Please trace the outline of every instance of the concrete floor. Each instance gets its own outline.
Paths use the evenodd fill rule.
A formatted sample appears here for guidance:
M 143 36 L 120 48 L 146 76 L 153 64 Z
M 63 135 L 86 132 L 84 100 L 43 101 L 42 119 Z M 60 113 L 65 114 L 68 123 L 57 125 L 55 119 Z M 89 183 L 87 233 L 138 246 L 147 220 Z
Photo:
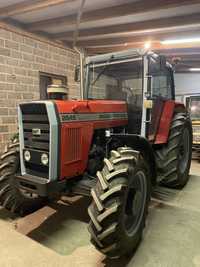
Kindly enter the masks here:
M 58 267 L 104 267 L 102 266 L 117 267 L 131 266 L 138 267 L 189 267 L 200 267 L 200 167 L 200 163 L 193 161 L 191 171 L 191 178 L 187 186 L 181 191 L 159 188 L 155 193 L 150 206 L 148 219 L 142 243 L 135 254 L 130 258 L 114 261 L 107 260 L 103 255 L 96 251 L 90 243 L 87 228 L 88 217 L 87 210 L 89 199 L 76 197 L 63 200 L 45 207 L 30 215 L 23 218 L 18 218 L 14 217 L 3 209 L 0 210 L 0 267 L 21 267 L 26 266 Z

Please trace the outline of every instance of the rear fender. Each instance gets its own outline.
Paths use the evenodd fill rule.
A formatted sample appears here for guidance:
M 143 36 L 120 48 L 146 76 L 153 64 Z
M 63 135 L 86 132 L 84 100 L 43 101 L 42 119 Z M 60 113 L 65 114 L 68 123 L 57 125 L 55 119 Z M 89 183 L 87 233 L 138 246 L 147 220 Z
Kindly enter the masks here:
M 167 143 L 170 129 L 171 121 L 173 120 L 173 116 L 175 112 L 182 112 L 186 113 L 186 109 L 184 105 L 181 103 L 176 102 L 172 100 L 165 101 L 161 116 L 158 128 L 155 139 L 154 144 L 165 144 Z

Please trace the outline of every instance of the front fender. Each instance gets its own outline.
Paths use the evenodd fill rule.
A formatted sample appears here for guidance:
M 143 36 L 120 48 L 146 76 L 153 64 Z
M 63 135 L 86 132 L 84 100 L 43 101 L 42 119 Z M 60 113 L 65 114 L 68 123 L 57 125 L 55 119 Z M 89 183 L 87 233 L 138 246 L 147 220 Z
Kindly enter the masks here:
M 155 185 L 157 180 L 157 176 L 155 158 L 154 151 L 151 145 L 147 139 L 141 136 L 133 134 L 114 134 L 113 136 L 118 139 L 123 146 L 128 146 L 134 149 L 135 150 L 140 151 L 142 155 L 145 159 L 147 163 L 148 163 L 150 168 L 151 178 L 152 185 Z

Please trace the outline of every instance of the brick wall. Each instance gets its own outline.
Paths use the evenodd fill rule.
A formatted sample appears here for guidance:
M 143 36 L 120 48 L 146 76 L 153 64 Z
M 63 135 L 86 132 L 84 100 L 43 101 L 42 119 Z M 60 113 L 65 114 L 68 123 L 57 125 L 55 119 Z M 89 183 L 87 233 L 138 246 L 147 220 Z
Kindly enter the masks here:
M 110 77 L 107 75 L 101 75 L 101 76 L 95 83 L 95 85 L 90 87 L 89 96 L 90 97 L 100 99 L 105 99 L 107 95 L 108 86 L 109 87 L 115 87 L 116 89 L 118 88 L 117 83 L 117 79 L 114 78 L 110 76 Z M 98 76 L 98 73 L 94 73 L 91 82 L 91 84 L 95 81 Z
M 69 89 L 69 95 L 75 97 L 79 97 L 79 89 L 78 85 L 74 83 L 74 68 L 77 63 L 78 65 L 78 55 L 72 50 L 65 48 L 60 45 L 42 39 L 36 35 L 32 35 L 21 30 L 18 31 L 10 29 L 0 28 L 0 152 L 4 149 L 5 145 L 13 134 L 17 132 L 17 105 L 22 102 L 27 102 L 32 100 L 39 99 L 40 95 L 39 82 L 39 71 L 59 75 L 66 76 L 67 78 Z

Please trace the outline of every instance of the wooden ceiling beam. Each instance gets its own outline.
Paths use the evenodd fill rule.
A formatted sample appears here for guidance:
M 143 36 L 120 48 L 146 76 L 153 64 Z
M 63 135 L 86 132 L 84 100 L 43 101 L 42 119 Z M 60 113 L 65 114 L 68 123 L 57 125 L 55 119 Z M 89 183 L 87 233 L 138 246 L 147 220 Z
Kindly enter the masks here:
M 152 44 L 151 50 L 152 50 L 159 53 L 159 54 L 163 54 L 170 58 L 177 57 L 184 58 L 187 60 L 191 60 L 191 61 L 196 58 L 200 58 L 200 51 L 199 44 L 193 45 L 193 47 L 184 46 L 180 47 L 175 47 L 163 46 L 159 43 L 154 43 L 156 44 Z M 98 54 L 114 52 L 125 50 L 133 48 L 142 48 L 144 44 L 142 43 L 130 43 L 125 46 L 125 45 L 112 46 L 106 47 L 89 47 L 86 49 L 88 54 Z
M 177 57 L 175 56 L 182 58 L 191 59 L 197 57 L 195 58 L 199 58 L 200 56 L 200 49 L 198 45 L 195 46 L 197 47 L 187 47 L 167 48 L 163 47 L 159 49 L 159 53 L 163 53 L 168 57 Z
M 124 4 L 119 5 L 86 12 L 83 14 L 81 22 L 89 22 L 112 18 L 117 17 L 129 15 L 136 15 L 142 13 L 164 9 L 166 9 L 188 5 L 198 4 L 200 0 L 146 0 L 142 0 L 137 2 Z M 52 19 L 43 20 L 29 24 L 28 27 L 30 30 L 35 31 L 54 25 L 61 25 L 66 24 L 71 26 L 75 25 L 77 14 L 72 14 L 72 15 L 60 17 Z
M 62 4 L 74 1 L 76 0 L 28 0 L 17 3 L 9 5 L 5 7 L 0 8 L 0 18 L 4 18 L 6 17 L 28 12 L 37 11 L 46 8 Z
M 181 50 L 178 54 L 177 52 L 177 58 L 180 58 L 180 60 L 186 62 L 190 62 L 194 63 L 196 62 L 200 62 L 200 54 L 198 54 L 194 53 L 193 55 L 181 54 Z M 167 55 L 167 58 L 172 59 L 175 57 L 174 55 L 172 56 Z
M 103 46 L 103 47 L 116 45 L 117 46 L 126 45 L 130 43 L 144 43 L 149 41 L 154 42 L 159 42 L 162 40 L 166 39 L 170 39 L 193 38 L 197 36 L 200 36 L 200 30 L 192 30 L 194 31 L 189 31 L 169 33 L 158 33 L 143 35 L 138 35 L 125 37 L 105 38 L 101 39 L 83 40 L 77 42 L 78 46 L 87 48 L 90 47 L 98 47 Z
M 195 25 L 200 26 L 200 17 L 199 13 L 196 13 L 196 14 L 180 16 L 176 17 L 171 17 L 146 21 L 116 25 L 110 26 L 106 26 L 95 28 L 88 29 L 84 29 L 79 31 L 79 38 L 84 37 L 84 38 L 93 36 L 94 38 L 99 35 L 103 35 L 105 36 L 110 34 L 114 34 L 119 33 L 117 34 L 125 33 L 142 32 L 147 33 L 156 29 L 161 29 L 166 32 L 174 28 L 174 30 L 179 26 L 185 26 L 185 28 L 195 27 L 193 26 Z M 63 39 L 73 38 L 73 31 L 69 31 L 67 32 L 63 32 L 55 34 L 52 35 L 53 38 L 62 40 Z
M 199 61 L 194 61 L 196 62 L 192 61 L 187 61 L 183 60 L 179 62 L 181 63 L 177 65 L 181 65 L 188 66 L 200 67 L 200 59 L 199 57 Z
M 129 43 L 126 45 L 121 44 L 123 45 L 112 46 L 112 45 L 108 47 L 89 47 L 84 50 L 86 50 L 88 54 L 93 54 L 91 55 L 97 54 L 108 53 L 117 52 L 130 49 L 137 49 L 144 48 L 143 43 L 136 43 L 132 42 L 134 43 Z M 152 50 L 155 51 L 156 49 L 160 49 L 160 47 L 161 47 L 159 43 L 153 45 Z

